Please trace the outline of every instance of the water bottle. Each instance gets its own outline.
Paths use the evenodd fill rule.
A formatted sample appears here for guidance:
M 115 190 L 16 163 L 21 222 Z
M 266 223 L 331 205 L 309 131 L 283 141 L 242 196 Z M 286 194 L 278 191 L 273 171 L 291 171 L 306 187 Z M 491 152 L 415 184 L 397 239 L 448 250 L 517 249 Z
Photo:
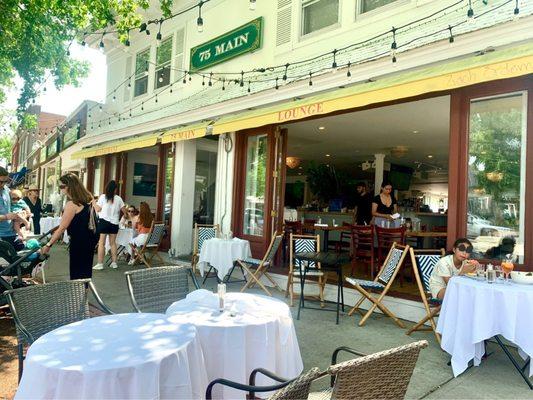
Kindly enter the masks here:
M 217 292 L 219 299 L 219 312 L 221 312 L 221 314 L 224 310 L 224 299 L 226 292 L 226 286 L 224 283 L 220 283 L 217 287 Z
M 492 264 L 488 264 L 487 267 L 486 276 L 487 274 L 487 282 L 490 284 L 494 283 L 496 279 L 496 272 Z

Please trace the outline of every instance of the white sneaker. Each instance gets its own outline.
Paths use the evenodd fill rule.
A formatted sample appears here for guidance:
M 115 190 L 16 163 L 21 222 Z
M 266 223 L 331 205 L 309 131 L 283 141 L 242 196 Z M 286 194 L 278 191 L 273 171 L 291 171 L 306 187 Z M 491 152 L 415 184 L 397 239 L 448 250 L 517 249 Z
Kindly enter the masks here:
M 118 267 L 117 263 L 116 262 L 112 262 L 110 265 L 111 268 L 113 269 L 117 269 Z
M 128 265 L 134 265 L 135 263 L 135 258 L 131 258 L 129 262 L 128 261 Z
M 96 264 L 94 267 L 93 265 L 93 270 L 103 270 L 104 267 L 102 263 L 100 263 Z

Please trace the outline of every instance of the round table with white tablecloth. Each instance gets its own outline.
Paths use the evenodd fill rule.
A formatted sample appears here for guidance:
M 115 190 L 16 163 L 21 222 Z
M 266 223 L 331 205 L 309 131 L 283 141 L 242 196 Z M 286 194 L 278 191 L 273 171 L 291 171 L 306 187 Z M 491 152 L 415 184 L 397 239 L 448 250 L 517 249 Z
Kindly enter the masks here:
M 479 365 L 485 352 L 484 340 L 500 335 L 521 348 L 521 355 L 533 356 L 533 285 L 525 285 L 512 282 L 508 284 L 487 282 L 467 277 L 457 276 L 450 279 L 448 283 L 437 326 L 437 331 L 442 334 L 441 347 L 452 356 L 451 363 L 454 375 L 458 375 L 465 371 L 470 360 L 474 359 L 474 365 Z M 533 375 L 533 367 L 530 371 L 530 376 Z
M 46 233 L 52 229 L 60 225 L 61 221 L 61 217 L 42 217 L 40 220 L 41 235 Z M 69 242 L 69 237 L 67 231 L 65 231 L 63 235 L 63 242 L 68 244 Z
M 244 260 L 251 257 L 250 245 L 248 241 L 239 238 L 227 239 L 212 238 L 204 241 L 200 252 L 198 267 L 203 277 L 204 269 L 208 269 L 208 263 L 217 270 L 217 274 L 220 280 L 223 280 L 233 266 L 233 263 L 237 260 Z
M 123 247 L 127 249 L 130 243 L 134 236 L 134 230 L 131 228 L 120 228 L 117 234 L 116 240 L 117 248 Z M 105 249 L 106 253 L 109 252 L 110 248 L 109 241 L 109 237 L 106 238 Z
M 64 326 L 42 336 L 30 346 L 25 360 L 23 376 L 16 394 L 16 399 L 47 399 L 51 398 L 82 399 L 126 398 L 137 399 L 176 398 L 187 399 L 204 397 L 207 383 L 203 355 L 194 326 L 185 324 L 170 324 L 162 314 L 149 314 L 140 313 L 110 315 L 87 319 Z
M 206 290 L 200 289 L 191 293 L 184 299 L 173 303 L 166 311 L 169 321 L 177 324 L 190 323 L 196 326 L 203 352 L 209 381 L 219 378 L 223 378 L 238 382 L 246 383 L 252 370 L 261 367 L 286 378 L 294 378 L 302 372 L 303 365 L 291 314 L 289 307 L 283 302 L 269 297 L 244 293 L 226 293 L 225 298 L 225 311 L 220 314 L 218 296 Z M 216 385 L 213 392 L 213 398 L 244 398 L 246 393 L 228 387 Z M 269 379 L 258 375 L 257 385 L 275 384 Z

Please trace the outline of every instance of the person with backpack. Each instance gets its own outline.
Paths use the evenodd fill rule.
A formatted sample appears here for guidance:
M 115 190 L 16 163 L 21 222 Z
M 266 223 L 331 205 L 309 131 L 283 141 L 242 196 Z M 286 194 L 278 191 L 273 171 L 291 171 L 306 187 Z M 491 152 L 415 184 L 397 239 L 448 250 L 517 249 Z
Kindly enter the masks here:
M 60 177 L 59 182 L 59 186 L 61 193 L 67 197 L 67 199 L 59 227 L 53 234 L 49 241 L 41 249 L 41 254 L 47 254 L 55 243 L 62 238 L 66 229 L 70 237 L 69 254 L 69 262 L 70 280 L 92 278 L 92 267 L 94 255 L 94 251 L 97 241 L 97 236 L 95 222 L 95 211 L 93 205 L 94 202 L 92 194 L 85 188 L 76 174 L 68 173 Z
M 105 248 L 106 238 L 109 237 L 109 243 L 112 261 L 110 267 L 114 269 L 118 268 L 117 261 L 117 248 L 116 239 L 119 229 L 120 213 L 126 214 L 126 208 L 124 202 L 121 197 L 116 194 L 117 186 L 116 181 L 112 180 L 106 185 L 105 193 L 100 196 L 94 207 L 99 214 L 98 231 L 99 236 L 98 251 L 98 263 L 92 268 L 95 270 L 102 270 L 105 253 Z

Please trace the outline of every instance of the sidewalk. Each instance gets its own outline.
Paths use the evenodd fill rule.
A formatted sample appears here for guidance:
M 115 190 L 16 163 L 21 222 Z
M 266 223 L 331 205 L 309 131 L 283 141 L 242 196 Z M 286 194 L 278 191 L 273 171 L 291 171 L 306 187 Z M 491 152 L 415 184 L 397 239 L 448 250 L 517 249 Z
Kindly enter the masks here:
M 293 316 L 305 369 L 315 366 L 324 369 L 328 367 L 333 349 L 345 345 L 366 353 L 371 353 L 422 339 L 429 340 L 430 346 L 422 351 L 407 394 L 408 399 L 533 399 L 533 394 L 497 345 L 489 343 L 487 352 L 494 352 L 480 366 L 471 368 L 454 380 L 450 367 L 446 365 L 450 357 L 439 348 L 432 333 L 421 332 L 408 336 L 387 318 L 377 314 L 371 317 L 364 327 L 358 327 L 354 320 L 359 318 L 341 315 L 339 326 L 335 325 L 335 313 L 304 309 L 301 314 L 301 320 L 296 320 L 297 307 L 293 307 Z M 115 312 L 133 312 L 123 272 L 144 267 L 139 266 L 128 266 L 120 261 L 118 270 L 107 268 L 101 271 L 94 271 L 93 280 L 98 291 L 106 304 Z M 46 275 L 47 281 L 68 280 L 68 257 L 65 246 L 57 246 L 53 248 Z M 204 288 L 215 291 L 216 279 L 208 279 Z M 228 284 L 228 291 L 240 291 L 241 284 Z M 283 294 L 274 291 L 276 297 L 283 298 Z

